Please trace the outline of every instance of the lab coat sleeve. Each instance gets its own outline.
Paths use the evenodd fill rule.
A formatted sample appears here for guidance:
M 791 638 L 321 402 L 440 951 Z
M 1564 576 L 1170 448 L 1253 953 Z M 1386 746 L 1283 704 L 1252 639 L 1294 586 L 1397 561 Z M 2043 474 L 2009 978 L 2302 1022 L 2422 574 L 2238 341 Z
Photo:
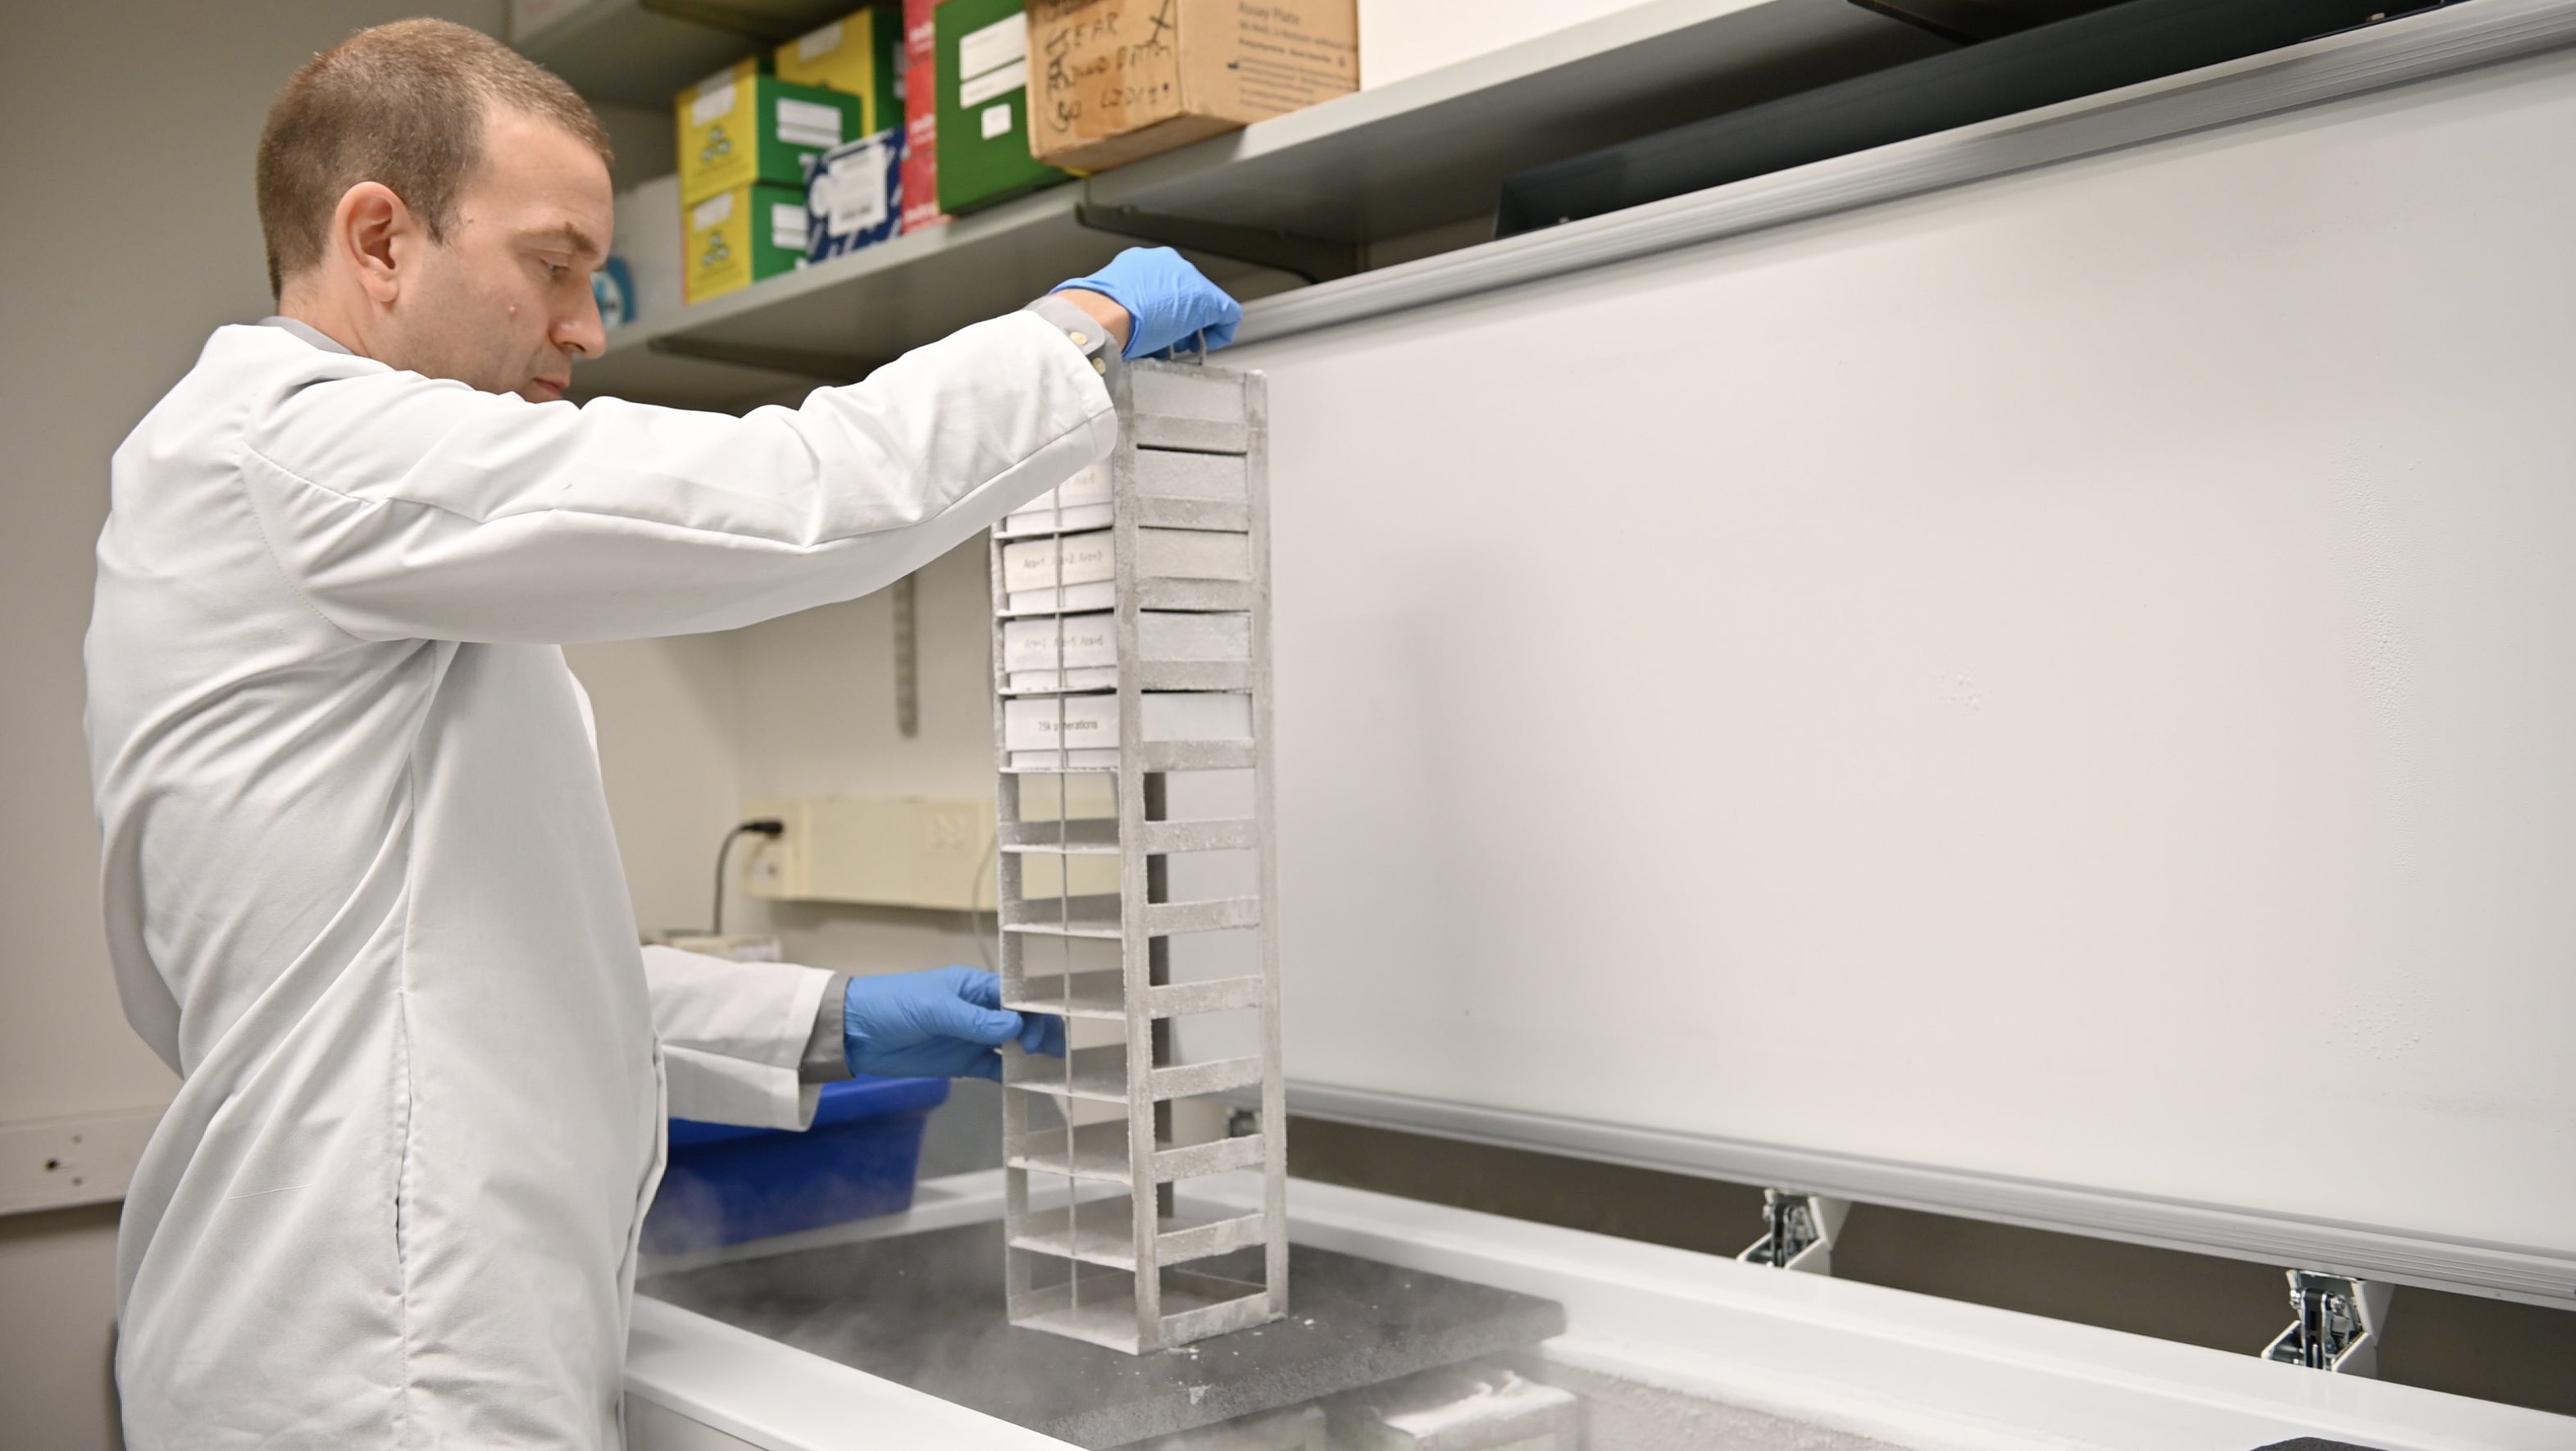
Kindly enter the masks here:
M 740 963 L 660 946 L 646 946 L 643 955 L 652 1012 L 663 1055 L 670 1114 L 706 1122 L 801 1130 L 811 1125 L 821 1084 L 802 1081 L 800 1068 L 824 995 L 836 975 L 826 970 L 776 963 Z
M 347 357 L 302 367 L 253 404 L 238 459 L 245 488 L 278 566 L 318 614 L 355 638 L 562 643 L 720 630 L 869 592 L 916 569 L 1108 453 L 1117 427 L 1102 372 L 1055 324 L 1023 311 L 972 326 L 888 364 L 857 386 L 817 389 L 799 408 L 763 407 L 741 417 L 604 400 L 536 404 Z

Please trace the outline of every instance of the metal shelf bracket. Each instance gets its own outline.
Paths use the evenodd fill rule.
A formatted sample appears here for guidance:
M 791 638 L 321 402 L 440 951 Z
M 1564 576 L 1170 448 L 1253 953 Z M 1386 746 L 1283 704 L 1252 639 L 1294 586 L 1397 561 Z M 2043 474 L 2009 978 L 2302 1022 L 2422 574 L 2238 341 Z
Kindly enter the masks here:
M 2380 1332 L 2389 1312 L 2394 1285 L 2344 1276 L 2294 1269 L 2287 1272 L 2294 1320 L 2262 1353 L 2266 1360 L 2348 1375 L 2376 1377 Z
M 1762 1237 L 1737 1257 L 1740 1262 L 1830 1276 L 1832 1247 L 1848 1215 L 1851 1201 L 1798 1191 L 1765 1188 L 1766 1231 Z

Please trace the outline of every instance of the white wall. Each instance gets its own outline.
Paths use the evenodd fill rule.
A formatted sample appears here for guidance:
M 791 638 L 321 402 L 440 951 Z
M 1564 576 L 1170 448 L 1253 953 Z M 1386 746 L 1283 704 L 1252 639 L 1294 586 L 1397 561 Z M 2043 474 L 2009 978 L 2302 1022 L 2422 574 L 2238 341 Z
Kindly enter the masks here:
M 0 958 L 0 1124 L 159 1106 L 173 1080 L 123 1022 L 106 961 L 95 894 L 96 842 L 80 723 L 92 546 L 107 505 L 107 459 L 119 440 L 191 362 L 210 328 L 270 310 L 251 187 L 255 139 L 271 94 L 304 58 L 364 25 L 427 11 L 497 31 L 501 0 L 233 0 L 219 6 L 168 0 L 0 6 L 0 134 L 11 137 L 5 182 L 23 220 L 0 235 L 0 435 L 8 445 L 8 523 L 0 543 L 0 905 L 7 946 Z M 0 1441 L 72 1451 L 111 1444 L 104 1382 L 113 1217 L 102 1209 L 24 1217 L 0 1224 Z
M 980 537 L 927 566 L 917 578 L 916 613 L 921 710 L 918 737 L 900 735 L 894 706 L 892 608 L 887 592 L 717 636 L 575 648 L 570 657 L 594 699 L 609 799 L 642 927 L 699 927 L 708 919 L 715 849 L 746 803 L 774 797 L 936 797 L 991 800 L 993 791 L 984 543 Z M 735 891 L 727 899 L 728 929 L 777 932 L 791 959 L 854 973 L 908 970 L 982 960 L 964 914 L 757 901 Z
M 1362 88 L 1374 88 L 1644 3 L 1650 0 L 1360 0 L 1359 13 Z

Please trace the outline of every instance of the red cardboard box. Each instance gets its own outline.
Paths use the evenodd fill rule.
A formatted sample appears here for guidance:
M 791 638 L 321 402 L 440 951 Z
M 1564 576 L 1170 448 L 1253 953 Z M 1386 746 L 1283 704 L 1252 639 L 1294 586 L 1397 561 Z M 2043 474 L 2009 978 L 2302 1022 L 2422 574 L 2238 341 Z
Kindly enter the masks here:
M 907 65 L 905 88 L 906 137 L 902 168 L 902 231 L 906 233 L 946 224 L 950 219 L 939 210 L 937 198 L 937 163 L 934 11 L 938 0 L 903 0 Z

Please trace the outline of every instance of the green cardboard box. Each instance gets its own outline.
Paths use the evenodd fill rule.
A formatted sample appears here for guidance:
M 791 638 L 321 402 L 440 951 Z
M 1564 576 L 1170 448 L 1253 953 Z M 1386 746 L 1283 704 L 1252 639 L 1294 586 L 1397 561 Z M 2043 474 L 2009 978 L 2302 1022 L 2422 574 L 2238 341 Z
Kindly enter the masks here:
M 680 184 L 684 205 L 755 183 L 803 187 L 805 160 L 868 133 L 864 99 L 824 87 L 791 84 L 769 75 L 727 73 L 683 91 L 676 101 Z
M 935 13 L 939 209 L 950 214 L 963 214 L 1069 179 L 1071 174 L 1035 161 L 1029 150 L 1027 106 L 1029 64 L 1024 0 L 944 0 Z

